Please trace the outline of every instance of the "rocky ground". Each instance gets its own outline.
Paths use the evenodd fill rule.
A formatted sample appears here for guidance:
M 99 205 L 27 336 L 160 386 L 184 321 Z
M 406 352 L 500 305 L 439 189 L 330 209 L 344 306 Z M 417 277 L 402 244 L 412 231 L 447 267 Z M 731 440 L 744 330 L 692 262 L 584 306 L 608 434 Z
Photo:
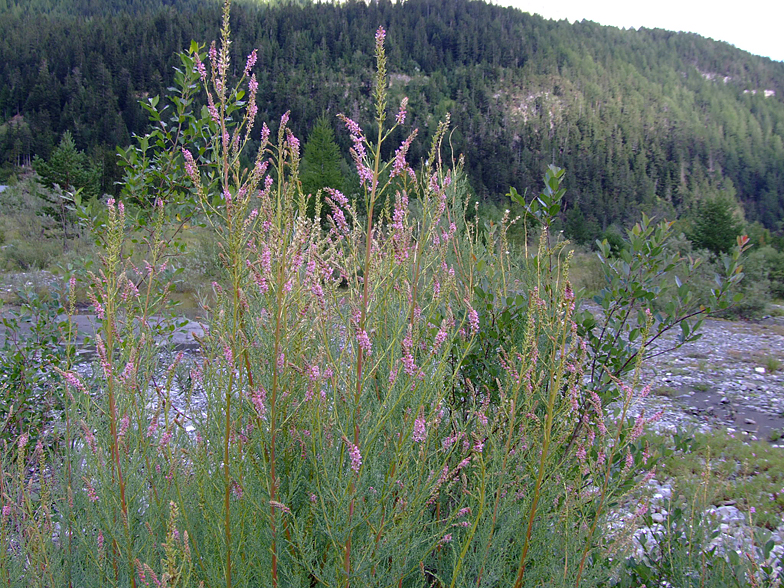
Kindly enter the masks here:
M 645 362 L 642 375 L 643 384 L 651 384 L 652 390 L 650 396 L 635 406 L 636 412 L 644 408 L 647 415 L 663 410 L 663 418 L 654 425 L 657 431 L 695 430 L 703 432 L 725 430 L 732 436 L 769 442 L 772 446 L 784 451 L 784 317 L 769 318 L 756 322 L 739 322 L 716 320 L 705 320 L 700 339 L 671 353 L 661 355 Z M 733 501 L 706 509 L 704 520 L 711 530 L 719 531 L 710 541 L 723 553 L 730 551 L 753 554 L 760 545 L 760 534 L 751 529 L 749 514 L 739 509 Z M 660 477 L 651 480 L 638 499 L 646 502 L 652 513 L 653 525 L 638 528 L 635 533 L 634 547 L 639 557 L 646 552 L 639 539 L 644 536 L 649 546 L 654 545 L 656 537 L 666 529 L 672 504 L 674 481 Z M 784 555 L 784 519 L 769 535 L 775 545 L 768 562 L 776 566 Z M 629 504 L 610 519 L 610 528 L 620 532 L 630 521 L 635 504 Z
M 642 375 L 644 382 L 652 385 L 652 395 L 645 401 L 646 413 L 664 409 L 664 416 L 656 426 L 660 429 L 674 430 L 679 427 L 691 427 L 704 431 L 722 428 L 729 432 L 747 436 L 754 440 L 767 440 L 784 448 L 784 400 L 784 317 L 764 319 L 758 322 L 739 322 L 716 320 L 705 320 L 700 340 L 686 344 L 676 351 L 658 356 L 644 363 Z

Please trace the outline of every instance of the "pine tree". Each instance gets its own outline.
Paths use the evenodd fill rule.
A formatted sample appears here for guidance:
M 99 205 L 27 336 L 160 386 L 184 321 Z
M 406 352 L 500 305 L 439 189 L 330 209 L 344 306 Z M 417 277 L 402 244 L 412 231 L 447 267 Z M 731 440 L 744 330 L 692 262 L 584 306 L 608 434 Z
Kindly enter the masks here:
M 735 245 L 737 238 L 741 233 L 743 227 L 742 223 L 735 215 L 736 204 L 731 198 L 724 195 L 720 195 L 705 200 L 699 204 L 692 221 L 692 229 L 688 235 L 695 247 L 707 249 L 716 254 L 727 253 Z
M 85 197 L 94 197 L 98 195 L 100 188 L 100 170 L 90 162 L 85 153 L 76 149 L 76 145 L 70 132 L 66 130 L 58 146 L 52 153 L 47 162 L 36 156 L 33 162 L 33 166 L 40 179 L 40 183 L 48 188 L 53 188 L 57 185 L 63 190 L 70 191 L 81 189 Z
M 341 171 L 342 157 L 338 146 L 335 141 L 334 134 L 328 119 L 322 115 L 317 121 L 304 147 L 304 153 L 301 164 L 302 168 L 301 178 L 303 193 L 315 195 L 326 187 L 333 188 L 342 192 L 345 187 L 345 180 Z M 315 214 L 315 204 L 311 209 L 311 214 Z
M 53 150 L 48 162 L 36 156 L 33 161 L 33 167 L 38 175 L 40 182 L 47 190 L 38 194 L 45 203 L 41 213 L 54 219 L 62 230 L 63 248 L 68 249 L 68 229 L 73 220 L 72 206 L 78 193 L 81 198 L 93 198 L 99 194 L 100 186 L 101 170 L 88 159 L 84 152 L 77 150 L 71 133 L 66 130 L 57 148 Z

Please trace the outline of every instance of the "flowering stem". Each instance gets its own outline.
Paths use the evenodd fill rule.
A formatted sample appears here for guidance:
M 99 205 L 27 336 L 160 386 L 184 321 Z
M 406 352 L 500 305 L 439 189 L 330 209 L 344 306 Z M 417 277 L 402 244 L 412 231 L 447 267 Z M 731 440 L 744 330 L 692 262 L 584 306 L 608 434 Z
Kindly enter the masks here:
M 229 460 L 229 448 L 231 433 L 231 401 L 233 381 L 233 368 L 230 366 L 229 380 L 225 397 L 225 428 L 224 451 L 224 523 L 226 547 L 226 566 L 225 575 L 227 588 L 231 588 L 232 583 L 231 568 L 232 564 L 231 555 L 231 539 L 230 502 L 231 484 Z
M 510 401 L 509 416 L 509 425 L 502 463 L 501 469 L 499 473 L 499 479 L 503 480 L 505 477 L 508 459 L 510 452 L 512 440 L 514 436 L 515 420 L 515 408 L 521 385 L 519 382 L 515 387 L 515 397 Z M 504 491 L 504 486 L 500 484 L 496 491 L 496 495 L 492 518 L 492 524 L 485 549 L 485 553 L 482 561 L 482 565 L 477 576 L 477 586 L 480 586 L 486 562 L 488 557 L 497 523 L 497 516 L 502 495 Z
M 113 367 L 115 339 L 115 322 L 117 313 L 118 279 L 120 271 L 121 250 L 123 237 L 124 208 L 121 202 L 116 207 L 113 198 L 109 203 L 109 231 L 107 245 L 105 284 L 105 319 L 103 325 L 105 344 L 102 360 L 107 386 L 109 410 L 112 465 L 112 482 L 117 481 L 120 493 L 122 523 L 125 531 L 128 563 L 132 587 L 136 587 L 132 540 L 131 536 L 126 497 L 125 481 L 121 467 L 118 436 L 115 382 Z M 118 548 L 116 539 L 113 539 L 113 550 L 116 554 Z M 115 561 L 115 575 L 117 578 L 118 572 Z
M 269 423 L 270 439 L 269 453 L 270 473 L 269 493 L 270 497 L 271 555 L 272 557 L 271 566 L 272 586 L 277 588 L 278 582 L 277 532 L 276 518 L 278 509 L 273 505 L 277 500 L 277 489 L 279 484 L 276 469 L 276 448 L 278 411 L 277 400 L 284 363 L 281 361 L 283 332 L 287 260 L 285 252 L 281 257 L 277 270 L 277 282 L 275 291 L 276 301 L 273 368 L 273 378 L 270 399 L 270 419 Z M 289 235 L 288 231 L 281 230 L 286 219 L 283 215 L 286 211 L 283 206 L 285 197 L 284 178 L 285 152 L 281 144 L 278 149 L 277 174 L 278 172 L 276 225 L 283 235 Z M 287 249 L 285 244 L 280 248 L 284 253 Z
M 599 497 L 599 504 L 592 523 L 580 563 L 577 576 L 575 583 L 575 588 L 579 587 L 586 560 L 591 546 L 591 542 L 603 510 L 604 504 L 606 499 L 613 461 L 620 448 L 620 439 L 626 419 L 627 413 L 631 404 L 632 396 L 631 392 L 636 384 L 641 366 L 644 348 L 643 346 L 637 356 L 635 373 L 630 386 L 629 391 L 626 395 L 612 446 L 613 450 L 612 454 L 607 458 L 602 486 Z M 646 324 L 642 334 L 642 340 L 645 341 L 652 325 L 650 318 L 648 324 Z
M 449 588 L 454 588 L 457 580 L 458 574 L 470 546 L 475 535 L 484 511 L 486 486 L 487 480 L 487 474 L 484 461 L 479 453 L 482 476 L 480 488 L 480 493 L 478 502 L 479 508 L 475 516 L 474 522 L 470 531 L 464 540 L 463 547 L 452 574 L 452 581 Z
M 530 546 L 532 531 L 545 473 L 545 467 L 552 435 L 552 430 L 555 413 L 555 402 L 560 390 L 560 383 L 563 377 L 565 358 L 566 354 L 562 353 L 556 369 L 552 370 L 548 386 L 549 392 L 543 442 L 534 493 L 529 515 L 527 528 L 514 587 L 521 588 L 526 565 L 526 558 Z M 565 351 L 567 338 L 570 332 L 569 327 L 571 311 L 567 310 L 563 320 L 563 328 L 559 344 L 556 348 Z
M 381 148 L 384 138 L 383 130 L 385 99 L 383 86 L 379 80 L 386 78 L 383 66 L 383 45 L 377 44 L 377 54 L 379 69 L 377 76 L 377 114 L 378 138 L 375 146 L 373 175 L 371 181 L 371 188 L 369 197 L 366 236 L 365 260 L 363 275 L 363 289 L 359 327 L 360 332 L 366 332 L 366 322 L 370 284 L 374 208 L 378 193 L 378 183 L 381 160 Z M 359 418 L 360 402 L 363 385 L 364 349 L 358 345 L 357 362 L 357 379 L 355 392 L 353 438 L 355 447 L 359 446 Z M 345 547 L 344 564 L 344 571 L 346 575 L 346 587 L 349 587 L 351 566 L 350 558 L 351 552 L 351 532 L 349 532 Z M 348 525 L 350 529 L 355 507 L 355 480 L 351 480 L 350 491 L 352 496 L 349 506 L 349 517 Z

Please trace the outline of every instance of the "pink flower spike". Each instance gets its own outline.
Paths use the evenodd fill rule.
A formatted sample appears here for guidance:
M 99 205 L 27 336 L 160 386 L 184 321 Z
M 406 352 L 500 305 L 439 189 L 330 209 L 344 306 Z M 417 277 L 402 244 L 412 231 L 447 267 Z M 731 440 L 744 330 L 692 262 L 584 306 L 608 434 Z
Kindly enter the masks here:
M 333 201 L 337 204 L 343 207 L 347 207 L 349 204 L 348 199 L 339 191 L 335 189 L 331 188 L 325 188 L 325 191 L 331 196 Z
M 279 510 L 283 513 L 286 514 L 291 514 L 291 512 L 289 508 L 285 505 L 279 502 L 272 500 L 269 501 L 270 506 Z
M 479 332 L 480 326 L 478 314 L 476 310 L 472 306 L 468 305 L 468 316 L 469 322 L 471 329 L 472 334 L 475 335 Z
M 376 32 L 375 36 L 376 46 L 377 50 L 382 48 L 385 40 L 386 33 L 385 29 L 380 25 Z
M 406 113 L 408 102 L 408 97 L 404 97 L 401 101 L 398 113 L 396 117 L 396 123 L 400 125 L 404 124 L 406 119 L 407 111 Z
M 128 430 L 130 423 L 130 417 L 126 414 L 121 420 L 118 435 L 119 438 L 123 438 L 126 434 Z
M 351 460 L 351 468 L 354 472 L 358 474 L 360 470 L 362 463 L 362 456 L 358 446 L 346 440 L 348 446 L 348 450 Z
M 207 74 L 206 68 L 204 64 L 197 53 L 195 56 L 196 71 L 197 71 L 202 82 L 206 80 Z
M 299 141 L 290 130 L 287 129 L 287 141 L 292 152 L 296 158 L 299 158 L 300 152 L 300 143 Z
M 633 441 L 637 439 L 642 435 L 645 422 L 644 413 L 641 413 L 637 418 L 634 426 L 631 433 L 631 440 Z
M 262 148 L 267 143 L 270 135 L 270 130 L 267 125 L 265 121 L 262 126 L 261 137 Z
M 208 110 L 212 119 L 215 124 L 220 124 L 220 117 L 217 109 L 215 105 L 212 100 L 211 95 L 208 94 Z
M 217 49 L 214 41 L 213 41 L 210 47 L 208 54 L 209 54 L 209 58 L 213 67 L 217 67 Z
M 415 442 L 424 442 L 427 438 L 427 434 L 426 423 L 423 415 L 420 414 L 416 419 L 414 423 L 412 438 Z
M 338 114 L 338 118 L 343 121 L 351 135 L 363 139 L 364 137 L 363 132 L 359 125 L 353 120 L 349 118 L 342 114 Z
M 185 161 L 185 166 L 186 172 L 192 181 L 196 182 L 198 175 L 196 169 L 195 163 L 192 153 L 187 149 L 183 148 L 182 151 Z
M 254 66 L 257 60 L 257 51 L 258 50 L 254 49 L 251 54 L 248 55 L 244 72 L 244 76 L 248 76 L 250 73 L 250 71 Z
M 88 391 L 85 386 L 73 372 L 67 372 L 63 375 L 67 383 L 76 389 L 81 391 L 87 395 Z
M 91 502 L 97 502 L 99 498 L 98 497 L 96 492 L 91 482 L 87 477 L 82 477 L 86 487 L 86 492 Z
M 359 346 L 368 356 L 372 355 L 372 344 L 368 335 L 366 331 L 360 328 L 357 333 L 357 341 Z
M 395 153 L 393 167 L 390 173 L 390 178 L 401 175 L 406 171 L 410 170 L 405 158 L 408 151 L 413 140 L 416 136 L 419 129 L 415 129 L 400 146 Z

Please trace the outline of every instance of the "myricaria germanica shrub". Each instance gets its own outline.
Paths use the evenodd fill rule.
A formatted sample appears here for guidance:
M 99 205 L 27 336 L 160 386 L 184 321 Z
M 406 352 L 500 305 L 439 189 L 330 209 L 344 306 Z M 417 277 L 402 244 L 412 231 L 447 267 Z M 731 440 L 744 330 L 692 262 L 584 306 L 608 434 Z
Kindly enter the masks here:
M 313 196 L 300 191 L 300 143 L 288 127 L 288 117 L 256 129 L 256 53 L 250 55 L 238 80 L 232 79 L 228 1 L 219 44 L 184 52 L 171 104 L 147 103 L 154 129 L 121 155 L 127 168 L 126 198 L 153 205 L 143 218 L 148 236 L 141 243 L 123 201 L 110 201 L 101 231 L 105 245 L 101 268 L 92 277 L 92 300 L 100 323 L 92 372 L 65 371 L 68 405 L 48 444 L 29 449 L 26 436 L 3 448 L 2 495 L 0 581 L 9 586 L 375 586 L 463 586 L 596 585 L 612 578 L 613 541 L 601 529 L 605 512 L 653 470 L 641 437 L 646 419 L 628 419 L 630 406 L 642 387 L 638 374 L 644 347 L 624 347 L 630 358 L 621 369 L 592 367 L 619 360 L 595 342 L 607 340 L 577 322 L 578 300 L 569 283 L 569 254 L 544 228 L 537 252 L 514 251 L 505 237 L 511 218 L 489 233 L 468 217 L 468 190 L 459 165 L 445 165 L 442 155 L 448 120 L 438 126 L 425 165 L 413 170 L 405 157 L 418 132 L 414 128 L 386 162 L 381 147 L 406 119 L 406 101 L 388 112 L 384 28 L 376 30 L 375 117 L 368 125 L 343 115 L 361 191 L 354 195 L 326 189 L 327 229 Z M 184 217 L 212 228 L 223 270 L 204 309 L 205 329 L 196 358 L 161 354 L 158 317 L 165 312 L 177 239 Z M 643 313 L 638 338 L 620 341 L 650 341 L 659 322 Z M 562 171 L 551 169 L 546 179 L 548 197 L 557 198 Z M 130 247 L 147 248 L 144 266 L 131 264 Z M 189 366 L 186 388 L 175 386 L 176 374 Z

